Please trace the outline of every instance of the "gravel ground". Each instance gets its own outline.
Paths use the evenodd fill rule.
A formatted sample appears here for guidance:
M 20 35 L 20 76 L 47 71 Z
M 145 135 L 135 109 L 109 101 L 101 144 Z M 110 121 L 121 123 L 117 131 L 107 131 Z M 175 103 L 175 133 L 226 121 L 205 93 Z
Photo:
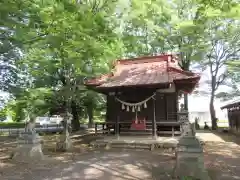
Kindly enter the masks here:
M 45 140 L 49 146 L 44 146 L 44 152 L 48 158 L 44 161 L 35 164 L 17 163 L 6 158 L 16 145 L 13 139 L 5 139 L 5 141 L 1 140 L 0 149 L 0 180 L 17 180 L 21 179 L 28 180 L 162 180 L 160 179 L 166 180 L 171 179 L 172 170 L 175 162 L 174 155 L 172 152 L 165 153 L 167 152 L 154 151 L 118 150 L 96 150 L 87 148 L 86 145 L 94 137 L 82 138 L 76 136 L 74 144 L 75 147 L 72 153 L 57 153 L 53 151 L 52 137 L 46 137 Z M 210 133 L 206 134 L 203 133 L 197 136 L 201 136 L 206 142 L 204 146 L 205 164 L 210 176 L 214 180 L 240 180 L 240 147 L 238 143 L 239 138 L 233 136 L 221 134 L 222 135 Z

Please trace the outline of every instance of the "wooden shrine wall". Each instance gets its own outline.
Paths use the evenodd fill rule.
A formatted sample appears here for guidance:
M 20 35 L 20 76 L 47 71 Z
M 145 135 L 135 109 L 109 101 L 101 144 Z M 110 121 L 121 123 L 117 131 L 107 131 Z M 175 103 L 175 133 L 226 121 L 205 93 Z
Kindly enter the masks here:
M 115 104 L 115 100 L 114 96 L 109 96 L 108 94 L 107 99 L 107 103 L 106 108 L 107 106 L 106 113 L 106 121 L 109 122 L 115 122 L 117 117 L 117 114 Z
M 231 131 L 232 131 L 236 133 L 240 134 L 240 110 L 229 111 L 228 109 L 228 112 L 229 124 Z
M 107 107 L 106 120 L 109 121 L 115 122 L 117 117 L 118 117 L 120 122 L 122 121 L 126 121 L 130 122 L 136 118 L 136 111 L 132 112 L 132 110 L 130 107 L 129 111 L 127 111 L 125 106 L 125 109 L 122 109 L 122 106 L 120 102 L 116 101 L 114 96 L 108 96 L 107 101 Z M 155 92 L 151 92 L 140 91 L 136 92 L 121 92 L 123 93 L 117 95 L 118 98 L 123 101 L 128 102 L 134 103 L 142 101 L 151 96 Z M 147 121 L 151 121 L 153 117 L 153 99 L 152 99 L 147 102 L 147 108 L 141 107 L 140 113 L 139 111 L 137 111 L 137 115 L 138 119 L 143 119 L 144 117 Z
M 153 104 L 155 101 L 155 105 L 156 121 L 159 122 L 164 122 L 168 121 L 175 122 L 177 121 L 177 97 L 176 93 L 163 93 L 157 92 L 156 95 L 155 100 L 152 99 L 147 102 L 147 108 L 141 107 L 141 111 L 137 113 L 138 120 L 139 119 L 145 119 L 150 122 L 153 120 L 154 114 L 154 108 Z M 114 96 L 108 96 L 107 99 L 107 106 L 106 121 L 111 122 L 115 122 L 118 117 L 120 122 L 125 121 L 130 122 L 136 118 L 136 113 L 137 112 L 132 112 L 132 111 L 131 107 L 128 112 L 126 109 L 122 109 L 122 106 L 120 102 L 116 101 Z M 130 102 L 134 103 L 142 101 L 151 96 L 155 92 L 151 91 L 139 90 L 140 91 L 130 92 L 121 92 L 123 93 L 116 96 L 123 101 Z
M 157 93 L 156 100 L 156 121 L 158 122 L 162 122 L 166 121 L 175 122 L 177 121 L 177 93 Z

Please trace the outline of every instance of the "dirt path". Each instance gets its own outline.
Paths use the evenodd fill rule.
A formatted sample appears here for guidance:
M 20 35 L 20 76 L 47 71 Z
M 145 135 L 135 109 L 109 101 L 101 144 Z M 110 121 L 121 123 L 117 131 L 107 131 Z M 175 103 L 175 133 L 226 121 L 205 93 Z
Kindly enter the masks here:
M 222 180 L 240 180 L 240 137 L 227 133 L 206 133 L 202 132 L 204 133 L 199 133 L 199 135 L 206 143 L 204 147 L 205 151 L 204 153 L 205 157 L 205 165 L 209 172 L 209 175 L 213 178 L 211 179 Z
M 1 180 L 15 180 L 19 179 L 30 180 L 72 180 L 136 180 L 148 180 L 171 179 L 169 177 L 174 163 L 174 159 L 170 156 L 162 156 L 158 154 L 149 152 L 147 157 L 146 152 L 126 151 L 111 151 L 105 152 L 107 151 L 98 151 L 90 152 L 85 154 L 79 155 L 69 158 L 63 157 L 62 162 L 55 160 L 50 161 L 48 165 L 44 164 L 39 164 L 33 167 L 22 164 L 18 170 L 10 172 L 9 169 L 5 169 L 5 170 L 0 177 Z M 14 169 L 19 166 L 15 165 Z
M 166 153 L 155 151 L 152 152 L 148 151 L 124 150 L 92 150 L 86 147 L 86 143 L 95 138 L 90 136 L 85 138 L 75 136 L 75 148 L 73 153 L 56 153 L 52 151 L 53 146 L 50 142 L 44 151 L 49 157 L 48 161 L 33 165 L 22 163 L 17 163 L 7 159 L 0 159 L 0 180 L 16 180 L 20 179 L 29 180 L 162 180 L 171 180 L 172 171 L 175 161 L 173 153 Z M 222 135 L 209 133 L 210 134 L 199 134 L 206 142 L 204 146 L 205 164 L 210 175 L 213 180 L 240 180 L 240 147 L 237 143 L 238 138 L 232 136 L 221 134 Z M 2 140 L 0 143 L 0 156 L 8 155 L 9 153 L 15 146 L 14 141 L 7 140 L 4 144 Z

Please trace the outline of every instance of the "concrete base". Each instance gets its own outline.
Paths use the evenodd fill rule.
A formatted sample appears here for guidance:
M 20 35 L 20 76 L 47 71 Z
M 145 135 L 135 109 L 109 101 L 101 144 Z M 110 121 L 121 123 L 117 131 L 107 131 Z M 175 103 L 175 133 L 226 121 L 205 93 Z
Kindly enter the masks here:
M 30 163 L 37 162 L 44 159 L 44 156 L 42 150 L 42 146 L 40 137 L 35 133 L 32 134 L 28 133 L 24 133 L 22 134 L 21 134 L 18 140 L 18 145 L 15 151 L 13 152 L 12 159 L 22 162 L 26 162 Z
M 187 137 L 182 137 L 179 141 L 179 143 L 176 150 L 176 162 L 174 170 L 173 175 L 176 178 L 189 177 L 194 177 L 194 179 L 204 180 L 208 180 L 210 179 L 206 170 L 205 171 L 204 163 L 203 150 L 201 145 L 198 139 L 194 136 L 185 136 Z
M 30 144 L 27 144 L 23 145 L 19 145 L 16 150 L 14 154 L 13 155 L 12 159 L 17 160 L 15 161 L 26 162 L 37 162 L 44 159 L 44 154 L 43 156 L 42 148 L 41 144 L 36 144 L 32 145 Z
M 194 177 L 195 179 L 204 180 L 210 180 L 210 179 L 207 172 L 204 167 L 204 163 L 203 154 L 195 153 L 191 153 L 187 152 L 189 153 L 178 153 L 176 161 L 176 165 L 174 169 L 174 177 Z
M 61 135 L 59 140 L 56 144 L 56 151 L 68 151 L 72 149 L 72 142 L 69 136 L 67 136 L 63 134 L 64 135 Z

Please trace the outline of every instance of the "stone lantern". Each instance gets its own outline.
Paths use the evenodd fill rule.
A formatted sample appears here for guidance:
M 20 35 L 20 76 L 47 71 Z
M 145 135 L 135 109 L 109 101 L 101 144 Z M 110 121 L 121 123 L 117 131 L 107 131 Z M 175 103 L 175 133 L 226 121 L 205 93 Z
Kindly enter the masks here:
M 42 143 L 41 145 L 42 140 L 38 134 L 35 130 L 35 117 L 31 117 L 30 121 L 28 122 L 24 132 L 20 133 L 19 137 L 18 138 L 18 145 L 12 155 L 12 159 L 23 162 L 33 162 L 31 163 L 37 162 L 44 159 L 44 156 L 42 150 Z

